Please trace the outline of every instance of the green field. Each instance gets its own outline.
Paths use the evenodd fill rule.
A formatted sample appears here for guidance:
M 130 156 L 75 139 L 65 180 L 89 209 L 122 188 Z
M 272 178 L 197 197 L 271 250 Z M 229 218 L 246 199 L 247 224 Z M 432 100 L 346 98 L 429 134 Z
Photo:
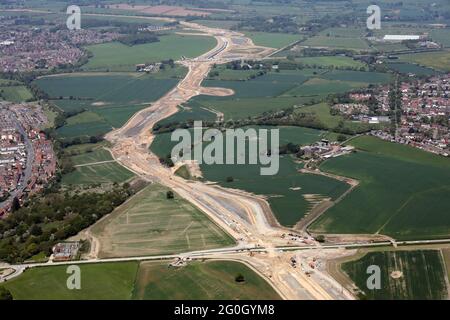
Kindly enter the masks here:
M 302 168 L 302 164 L 298 164 L 289 156 L 280 156 L 280 171 L 275 176 L 260 176 L 260 165 L 210 165 L 202 164 L 201 169 L 205 180 L 218 182 L 221 186 L 245 190 L 257 194 L 266 196 L 277 219 L 284 226 L 292 227 L 307 214 L 317 202 L 326 198 L 335 199 L 348 189 L 348 185 L 344 183 L 326 177 L 299 173 L 298 170 Z M 323 137 L 323 131 L 298 127 L 280 127 L 280 145 L 291 143 L 306 145 L 319 140 Z M 170 133 L 157 135 L 151 147 L 152 152 L 163 157 L 170 153 L 171 149 L 177 142 L 170 142 Z M 233 182 L 226 181 L 229 176 L 233 177 Z M 268 127 L 254 127 L 261 130 Z
M 412 54 L 408 54 L 399 56 L 401 61 L 413 63 L 416 63 L 422 66 L 427 67 L 446 72 L 450 71 L 450 51 L 443 51 L 441 52 L 432 52 Z
M 306 65 L 313 66 L 317 66 L 341 68 L 349 67 L 354 68 L 359 68 L 366 67 L 366 65 L 359 61 L 353 60 L 352 58 L 344 56 L 320 56 L 316 57 L 304 57 L 298 58 L 295 60 Z
M 135 196 L 129 201 L 117 209 L 105 219 L 93 226 L 92 232 L 101 242 L 100 257 L 112 257 L 157 255 L 225 247 L 233 245 L 234 241 L 200 211 L 176 194 L 174 199 L 166 199 L 167 188 L 155 184 L 148 187 Z
M 360 297 L 364 299 L 389 300 L 430 300 L 447 299 L 448 296 L 445 278 L 446 274 L 445 266 L 442 259 L 440 251 L 434 250 L 427 251 L 398 251 L 370 252 L 360 259 L 342 264 L 342 269 L 354 282 L 362 293 Z M 380 267 L 381 271 L 381 289 L 368 289 L 366 283 L 369 276 L 366 271 L 370 265 L 376 265 Z M 391 276 L 393 271 L 398 271 L 402 273 L 401 277 L 396 279 Z
M 94 55 L 87 64 L 83 66 L 83 70 L 94 71 L 135 71 L 135 64 L 157 62 L 169 59 L 180 60 L 182 56 L 191 58 L 199 56 L 214 48 L 216 41 L 213 37 L 169 34 L 161 37 L 159 42 L 145 44 L 132 46 L 128 46 L 117 42 L 93 45 L 85 47 Z
M 133 295 L 134 299 L 193 300 L 256 300 L 281 299 L 270 285 L 263 279 L 246 266 L 238 262 L 228 261 L 208 261 L 206 262 L 194 262 L 185 267 L 179 269 L 169 268 L 165 265 L 158 263 L 150 262 L 141 264 L 138 275 Z M 235 277 L 239 275 L 244 276 L 245 281 L 240 283 L 235 281 Z
M 405 74 L 414 74 L 420 76 L 429 76 L 434 75 L 438 73 L 436 70 L 411 63 L 389 63 L 387 66 L 391 69 L 397 72 L 399 72 Z
M 321 35 L 316 36 L 312 37 L 301 43 L 302 46 L 316 47 L 319 48 L 342 49 L 367 50 L 371 49 L 368 44 L 364 39 L 355 37 L 337 37 Z
M 1 86 L 0 84 L 0 97 L 4 100 L 14 102 L 24 102 L 28 100 L 33 99 L 33 95 L 32 94 L 28 89 L 28 88 L 22 85 L 10 86 Z
M 67 174 L 63 175 L 62 179 L 62 183 L 66 185 L 87 185 L 100 184 L 121 183 L 125 182 L 134 177 L 134 174 L 117 163 L 112 162 L 110 163 L 97 164 L 86 166 L 80 167 L 76 167 L 74 171 Z
M 99 162 L 105 161 L 109 161 L 113 160 L 113 159 L 109 151 L 106 150 L 101 148 L 98 148 L 98 149 L 78 155 L 71 157 L 71 159 L 74 165 L 82 165 Z
M 119 300 L 127 300 L 132 298 L 132 291 L 134 286 L 134 282 L 138 269 L 138 263 L 134 262 L 126 262 L 124 263 L 106 263 L 79 265 L 81 272 L 81 290 L 68 290 L 66 282 L 69 276 L 66 272 L 68 266 L 59 266 L 35 268 L 28 270 L 21 276 L 3 284 L 13 295 L 14 299 L 21 300 Z
M 330 112 L 330 106 L 326 103 L 320 103 L 318 104 L 299 108 L 295 110 L 295 114 L 307 114 L 312 115 L 326 128 L 331 130 L 336 128 L 343 122 L 344 128 L 357 131 L 362 130 L 366 130 L 368 125 L 363 123 L 354 122 L 345 120 L 342 116 L 338 115 L 332 115 Z
M 329 160 L 322 164 L 321 169 L 338 175 L 351 177 L 360 181 L 360 185 L 342 201 L 330 209 L 312 225 L 311 230 L 315 232 L 338 233 L 356 233 L 371 234 L 376 233 L 385 234 L 398 239 L 415 239 L 448 237 L 450 233 L 450 200 L 448 196 L 450 189 L 450 163 L 449 159 L 406 146 L 385 142 L 376 138 L 364 136 L 352 140 L 349 144 L 359 149 L 357 153 Z
M 255 45 L 267 47 L 275 48 L 279 49 L 289 45 L 290 44 L 295 42 L 301 40 L 301 36 L 293 34 L 276 33 L 256 32 L 245 32 L 245 35 L 250 38 L 251 38 Z
M 234 90 L 235 94 L 228 97 L 215 97 L 203 96 L 195 97 L 192 101 L 204 107 L 217 110 L 224 114 L 225 119 L 236 119 L 259 115 L 268 111 L 274 111 L 300 105 L 309 102 L 319 102 L 331 93 L 342 93 L 373 84 L 389 83 L 391 79 L 389 74 L 370 72 L 335 70 L 324 72 L 318 69 L 302 69 L 300 70 L 283 70 L 279 72 L 271 72 L 251 80 L 243 81 L 221 80 L 205 80 L 204 85 L 208 87 L 222 87 Z M 240 71 L 227 71 L 237 77 Z
M 66 125 L 58 129 L 57 133 L 64 138 L 72 138 L 85 135 L 92 136 L 102 135 L 116 128 L 121 127 L 133 114 L 146 107 L 152 102 L 160 98 L 176 85 L 179 80 L 174 78 L 185 74 L 185 68 L 174 68 L 157 74 L 123 73 L 80 73 L 39 78 L 34 82 L 52 98 L 51 102 L 63 111 L 68 112 L 83 110 L 87 111 L 68 118 Z
M 224 261 L 191 262 L 188 266 L 181 268 L 168 268 L 169 261 L 164 262 L 149 262 L 141 263 L 133 262 L 80 264 L 81 274 L 81 290 L 68 290 L 66 283 L 69 276 L 66 272 L 68 266 L 54 266 L 34 268 L 27 271 L 22 275 L 1 285 L 10 290 L 15 300 L 127 300 L 134 299 L 138 300 L 147 299 L 167 300 L 188 299 L 230 300 L 239 299 L 280 299 L 278 295 L 267 282 L 246 266 L 238 262 Z M 244 282 L 236 282 L 235 277 L 239 275 L 244 276 Z

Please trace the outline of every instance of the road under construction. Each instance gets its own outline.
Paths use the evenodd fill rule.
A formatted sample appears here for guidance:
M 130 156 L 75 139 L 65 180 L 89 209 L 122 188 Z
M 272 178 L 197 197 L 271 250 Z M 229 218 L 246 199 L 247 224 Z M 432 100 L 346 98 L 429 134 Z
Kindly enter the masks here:
M 368 246 L 362 243 L 335 245 L 324 245 L 317 242 L 306 234 L 296 234 L 293 230 L 282 227 L 275 218 L 268 203 L 265 199 L 243 191 L 226 189 L 218 186 L 184 179 L 175 175 L 171 169 L 163 166 L 156 155 L 152 154 L 149 148 L 154 138 L 152 129 L 156 123 L 176 113 L 180 105 L 199 95 L 226 96 L 235 94 L 232 90 L 223 88 L 207 88 L 200 86 L 214 64 L 222 64 L 238 59 L 262 59 L 272 53 L 274 49 L 254 45 L 252 41 L 238 32 L 207 27 L 187 22 L 180 22 L 186 30 L 195 30 L 216 38 L 217 44 L 215 48 L 199 57 L 191 59 L 184 59 L 177 62 L 188 68 L 187 75 L 168 93 L 150 106 L 138 112 L 122 127 L 107 134 L 105 138 L 113 144 L 110 150 L 114 160 L 147 181 L 161 184 L 171 189 L 204 212 L 207 216 L 236 240 L 236 247 L 195 252 L 164 256 L 106 259 L 98 259 L 95 253 L 100 245 L 88 230 L 87 234 L 93 241 L 94 250 L 89 259 L 78 263 L 93 263 L 136 260 L 169 259 L 179 258 L 233 260 L 243 262 L 267 280 L 284 299 L 316 299 L 320 300 L 343 299 L 354 299 L 353 295 L 343 287 L 327 273 L 326 269 L 315 264 L 316 259 L 325 262 L 329 259 L 333 259 L 353 254 L 358 247 Z M 26 268 L 52 264 L 12 265 L 16 272 L 8 278 L 16 277 Z M 293 245 L 291 237 L 285 235 L 292 234 L 308 241 Z M 391 245 L 391 241 L 379 245 Z

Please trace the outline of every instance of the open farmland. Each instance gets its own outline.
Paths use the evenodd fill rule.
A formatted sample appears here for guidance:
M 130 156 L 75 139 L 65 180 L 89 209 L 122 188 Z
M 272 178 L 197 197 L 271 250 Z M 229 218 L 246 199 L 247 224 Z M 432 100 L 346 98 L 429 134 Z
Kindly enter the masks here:
M 245 35 L 250 38 L 251 38 L 255 45 L 267 47 L 275 48 L 279 49 L 287 46 L 302 39 L 301 36 L 294 34 L 275 33 L 257 32 L 245 32 Z
M 196 57 L 214 48 L 216 41 L 214 38 L 205 36 L 181 35 L 171 34 L 172 35 L 161 36 L 159 42 L 136 45 L 131 47 L 118 42 L 99 44 L 85 47 L 94 55 L 82 69 L 89 71 L 135 71 L 135 64 L 157 62 L 169 59 L 180 60 L 182 56 L 189 57 Z
M 280 299 L 278 295 L 270 285 L 247 266 L 238 262 L 230 261 L 208 261 L 204 262 L 194 262 L 185 267 L 177 269 L 173 268 L 168 268 L 164 264 L 154 262 L 142 263 L 139 269 L 133 296 L 136 300 L 149 299 L 188 300 L 239 300 L 256 299 L 260 300 L 273 299 Z M 235 279 L 238 275 L 243 275 L 245 282 L 236 282 Z
M 33 95 L 32 94 L 28 89 L 28 88 L 22 85 L 6 86 L 1 86 L 1 83 L 0 86 L 0 98 L 7 101 L 16 102 L 24 102 L 28 100 L 33 99 Z
M 174 74 L 182 74 L 186 71 L 180 68 L 181 70 L 169 70 L 153 75 L 134 73 L 81 73 L 44 77 L 34 82 L 50 96 L 51 102 L 65 112 L 86 111 L 68 118 L 65 125 L 58 129 L 57 133 L 64 138 L 72 138 L 80 136 L 93 136 L 102 135 L 122 125 L 134 114 L 162 96 L 175 86 L 178 80 L 170 77 Z
M 87 166 L 76 167 L 74 171 L 73 171 L 62 176 L 62 183 L 68 185 L 87 185 L 100 184 L 121 183 L 125 182 L 134 177 L 134 174 L 127 169 L 120 165 L 114 162 L 108 162 L 110 163 L 105 163 L 86 165 Z
M 172 300 L 185 299 L 233 300 L 238 299 L 279 299 L 279 296 L 266 281 L 244 264 L 231 261 L 218 261 L 192 262 L 184 268 L 168 268 L 168 261 L 163 262 L 130 262 L 83 264 L 79 265 L 81 269 L 81 290 L 68 290 L 66 283 L 68 275 L 66 271 L 68 266 L 52 266 L 35 268 L 28 270 L 20 276 L 1 285 L 7 288 L 16 300 L 128 300 L 133 299 L 137 300 L 164 299 Z M 245 281 L 241 282 L 234 281 L 238 275 L 242 275 Z
M 450 71 L 450 51 L 442 51 L 440 52 L 430 52 L 424 53 L 408 54 L 399 56 L 401 61 L 415 63 L 425 67 L 429 67 L 438 70 L 447 72 Z
M 351 177 L 360 181 L 360 185 L 338 204 L 330 209 L 313 224 L 311 228 L 312 232 L 339 233 L 385 234 L 398 239 L 418 239 L 448 237 L 450 233 L 450 200 L 448 196 L 450 189 L 450 163 L 448 159 L 406 146 L 385 142 L 376 138 L 364 136 L 353 140 L 349 143 L 360 150 L 356 153 L 327 161 L 322 164 L 321 169 L 338 175 Z
M 354 60 L 352 58 L 344 56 L 319 56 L 315 57 L 305 57 L 297 58 L 296 61 L 309 66 L 321 66 L 328 67 L 343 68 L 347 67 L 352 68 L 365 68 L 366 66 L 362 62 Z
M 244 81 L 222 80 L 208 80 L 203 83 L 208 87 L 222 87 L 234 90 L 235 94 L 227 97 L 217 97 L 203 96 L 195 97 L 192 101 L 204 107 L 222 112 L 226 119 L 236 119 L 259 115 L 265 112 L 278 110 L 301 105 L 308 102 L 314 101 L 318 102 L 331 93 L 343 93 L 355 89 L 365 87 L 372 83 L 377 84 L 390 82 L 390 75 L 381 73 L 369 72 L 336 70 L 324 72 L 318 69 L 302 69 L 300 70 L 283 70 L 279 72 L 271 72 L 253 79 Z M 243 71 L 228 71 L 228 77 L 233 74 L 237 75 Z
M 112 213 L 105 219 L 93 226 L 92 232 L 100 240 L 100 257 L 120 257 L 168 254 L 230 246 L 235 242 L 195 207 L 175 194 L 175 199 L 166 199 L 167 188 L 155 184 L 146 188 Z
M 365 299 L 392 300 L 409 300 L 413 299 L 422 300 L 426 300 L 447 299 L 446 272 L 444 262 L 442 259 L 441 252 L 437 250 L 430 250 L 426 251 L 396 251 L 370 252 L 358 260 L 347 262 L 342 264 L 342 269 L 351 279 L 362 292 L 359 296 Z M 371 290 L 367 288 L 366 283 L 368 276 L 366 270 L 371 265 L 376 265 L 380 267 L 381 271 L 381 290 Z
M 55 266 L 34 268 L 26 271 L 23 275 L 10 281 L 1 285 L 6 287 L 13 295 L 14 299 L 21 300 L 100 300 L 104 299 L 113 300 L 127 300 L 132 298 L 132 293 L 134 282 L 138 268 L 138 263 L 134 262 L 125 262 L 123 263 L 104 263 L 79 265 L 82 274 L 81 283 L 81 290 L 69 290 L 66 283 L 68 276 L 66 272 L 68 266 Z
M 289 156 L 281 156 L 280 161 L 280 170 L 275 176 L 260 176 L 260 165 L 200 165 L 205 180 L 219 182 L 220 186 L 243 190 L 267 197 L 273 211 L 280 224 L 291 227 L 308 214 L 315 204 L 325 199 L 336 199 L 350 187 L 342 182 L 322 176 L 298 173 L 303 165 L 297 163 Z M 280 127 L 280 144 L 294 143 L 303 145 L 312 143 L 321 139 L 323 132 L 318 130 L 296 127 Z M 171 147 L 177 143 L 170 141 L 170 132 L 156 136 L 150 150 L 162 158 L 170 153 Z M 233 177 L 233 182 L 227 182 L 227 177 Z M 253 127 L 260 130 L 266 127 Z

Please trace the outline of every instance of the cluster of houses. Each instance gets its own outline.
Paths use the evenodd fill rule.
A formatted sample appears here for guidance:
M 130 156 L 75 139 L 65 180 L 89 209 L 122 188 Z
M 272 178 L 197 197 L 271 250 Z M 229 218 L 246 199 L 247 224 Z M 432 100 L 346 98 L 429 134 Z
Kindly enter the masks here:
M 396 127 L 395 133 L 391 131 L 390 126 L 384 126 L 384 129 L 374 130 L 372 134 L 386 140 L 406 144 L 431 152 L 445 156 L 450 156 L 450 74 L 446 74 L 402 83 L 399 88 L 401 93 L 401 116 Z M 348 95 L 352 103 L 343 103 L 332 106 L 333 110 L 352 120 L 371 123 L 391 123 L 391 109 L 389 103 L 389 87 L 380 87 L 379 89 L 364 93 L 356 93 Z M 376 104 L 376 114 L 367 106 L 370 99 L 374 100 Z
M 64 65 L 71 65 L 76 64 L 85 53 L 80 47 L 80 45 L 93 44 L 111 41 L 118 38 L 119 34 L 112 32 L 103 32 L 88 30 L 75 30 L 71 31 L 67 29 L 52 31 L 49 27 L 37 28 L 9 25 L 5 32 L 0 35 L 0 71 L 5 72 L 17 72 L 30 71 L 36 69 L 49 69 Z M 3 21 L 0 21 L 1 28 Z
M 0 110 L 0 216 L 9 212 L 12 208 L 15 197 L 21 202 L 29 195 L 41 191 L 55 174 L 57 165 L 57 159 L 51 142 L 40 129 L 47 121 L 42 109 L 39 105 L 25 104 L 0 103 Z
M 323 160 L 340 156 L 351 153 L 355 149 L 351 146 L 343 146 L 340 144 L 335 142 L 331 143 L 329 140 L 323 139 L 315 143 L 307 146 L 301 147 L 302 153 L 302 158 L 306 159 L 310 159 Z
M 137 72 L 156 73 L 160 70 L 162 63 L 151 63 L 147 64 L 137 64 L 136 66 L 136 70 Z

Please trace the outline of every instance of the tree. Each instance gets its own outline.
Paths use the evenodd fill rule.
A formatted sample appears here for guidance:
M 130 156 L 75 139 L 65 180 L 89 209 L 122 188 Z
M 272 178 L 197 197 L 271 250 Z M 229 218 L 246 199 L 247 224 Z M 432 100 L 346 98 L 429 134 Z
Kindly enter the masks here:
M 7 289 L 3 287 L 0 287 L 0 301 L 7 301 L 13 300 L 13 297 L 10 291 Z
M 16 197 L 14 197 L 12 204 L 12 212 L 15 212 L 19 210 L 21 206 L 20 205 L 19 199 Z
M 174 199 L 174 195 L 173 191 L 169 191 L 171 190 L 167 191 L 166 195 L 167 199 Z
M 245 282 L 245 278 L 242 274 L 238 274 L 235 278 L 235 281 L 239 283 Z
M 230 176 L 226 178 L 226 182 L 233 182 L 234 180 L 234 178 Z

